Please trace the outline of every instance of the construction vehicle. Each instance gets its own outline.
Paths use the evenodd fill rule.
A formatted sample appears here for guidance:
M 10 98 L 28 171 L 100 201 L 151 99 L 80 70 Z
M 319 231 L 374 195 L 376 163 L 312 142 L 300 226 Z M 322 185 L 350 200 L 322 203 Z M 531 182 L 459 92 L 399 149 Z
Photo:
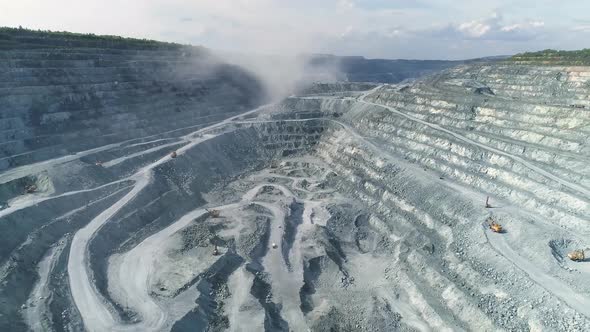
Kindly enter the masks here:
M 219 218 L 220 216 L 220 210 L 212 209 L 206 209 L 206 210 L 209 214 L 210 217 L 215 218 Z
M 219 255 L 219 251 L 217 246 L 216 244 L 213 251 L 213 255 L 215 256 Z
M 272 248 L 275 249 L 278 247 L 276 243 L 272 243 Z
M 490 224 L 490 228 L 493 232 L 498 233 L 503 233 L 504 231 L 501 225 L 495 222 L 493 222 Z
M 33 184 L 31 185 L 27 185 L 25 188 L 25 193 L 28 194 L 35 193 L 37 190 L 37 186 Z
M 578 262 L 586 260 L 585 259 L 585 254 L 583 249 L 577 249 L 579 250 L 575 250 L 567 254 L 567 255 L 570 260 Z
M 97 166 L 102 167 L 103 165 L 104 164 L 100 161 L 98 161 L 94 164 Z
M 492 208 L 491 204 L 489 202 L 489 196 L 487 196 L 485 206 L 485 208 Z
M 177 152 L 175 151 L 173 151 L 170 156 L 172 158 L 176 158 L 177 156 Z
M 491 217 L 490 216 L 487 220 L 489 227 L 493 232 L 498 233 L 503 233 L 504 231 L 503 227 L 499 224 Z

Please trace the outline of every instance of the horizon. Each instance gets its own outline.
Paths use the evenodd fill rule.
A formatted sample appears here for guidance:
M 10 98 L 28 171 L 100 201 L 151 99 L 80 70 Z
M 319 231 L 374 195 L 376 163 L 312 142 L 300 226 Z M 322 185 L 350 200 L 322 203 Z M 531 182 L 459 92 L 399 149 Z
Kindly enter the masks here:
M 361 55 L 348 55 L 324 53 L 302 53 L 291 55 L 274 53 L 258 53 L 254 52 L 250 53 L 237 50 L 222 50 L 209 48 L 205 45 L 195 44 L 187 44 L 166 40 L 162 40 L 139 37 L 134 37 L 122 35 L 106 34 L 98 34 L 90 32 L 82 32 L 63 30 L 35 29 L 24 26 L 0 26 L 0 30 L 4 28 L 18 30 L 20 29 L 28 31 L 37 32 L 62 33 L 68 33 L 80 35 L 93 35 L 99 37 L 117 37 L 127 39 L 143 40 L 164 43 L 168 43 L 191 47 L 201 47 L 222 54 L 243 54 L 259 56 L 278 57 L 285 57 L 292 56 L 292 57 L 307 56 L 349 58 L 362 58 L 366 60 L 404 61 L 466 61 L 490 58 L 510 57 L 517 54 L 492 55 L 476 58 L 469 58 L 452 60 L 444 59 L 431 59 L 409 58 L 374 58 Z M 530 50 L 533 51 L 544 51 L 542 50 Z
M 258 0 L 207 0 L 196 3 L 187 0 L 113 1 L 83 1 L 61 0 L 40 3 L 30 0 L 15 1 L 0 0 L 0 23 L 12 27 L 22 26 L 32 29 L 121 36 L 203 46 L 216 51 L 272 55 L 307 54 L 328 54 L 340 56 L 363 56 L 368 59 L 459 60 L 508 55 L 548 49 L 575 50 L 589 47 L 583 40 L 590 40 L 590 21 L 583 16 L 590 8 L 590 4 L 577 0 L 562 2 L 557 9 L 554 0 L 523 0 L 516 4 L 503 0 L 496 0 L 475 4 L 466 1 L 436 0 L 389 1 L 379 0 L 329 0 L 318 3 L 307 0 L 298 1 Z

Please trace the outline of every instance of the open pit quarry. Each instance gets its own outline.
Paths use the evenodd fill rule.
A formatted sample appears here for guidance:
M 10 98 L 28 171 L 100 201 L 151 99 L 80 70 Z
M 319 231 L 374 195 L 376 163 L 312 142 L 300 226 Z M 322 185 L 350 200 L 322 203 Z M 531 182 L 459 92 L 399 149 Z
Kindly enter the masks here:
M 319 84 L 278 102 L 264 105 L 263 87 L 251 74 L 232 65 L 210 63 L 209 55 L 182 50 L 97 48 L 16 49 L 0 52 L 0 331 L 590 331 L 590 258 L 572 262 L 567 254 L 590 245 L 590 67 L 541 66 L 507 61 L 462 65 L 407 84 Z M 502 232 L 492 232 L 491 223 L 501 225 Z

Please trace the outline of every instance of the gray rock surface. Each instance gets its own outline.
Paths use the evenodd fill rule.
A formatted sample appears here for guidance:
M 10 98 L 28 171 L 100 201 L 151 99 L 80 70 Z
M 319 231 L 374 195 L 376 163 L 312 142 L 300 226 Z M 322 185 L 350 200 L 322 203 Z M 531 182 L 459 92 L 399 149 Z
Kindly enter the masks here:
M 0 235 L 0 331 L 261 331 L 358 331 L 529 330 L 590 331 L 590 261 L 572 262 L 565 257 L 571 249 L 590 247 L 590 186 L 587 167 L 590 157 L 589 68 L 496 64 L 478 64 L 451 69 L 410 84 L 368 86 L 364 84 L 319 85 L 276 104 L 255 108 L 263 96 L 254 79 L 235 67 L 220 65 L 209 71 L 197 54 L 188 58 L 177 50 L 138 50 L 129 62 L 124 50 L 14 50 L 0 73 L 7 83 L 0 89 L 4 163 L 0 178 Z M 503 233 L 492 233 L 486 221 L 491 217 L 505 228 Z M 51 54 L 61 74 L 55 75 L 42 54 Z M 105 68 L 89 60 L 104 56 L 113 61 Z M 204 208 L 219 210 L 218 218 Z M 484 207 L 489 195 L 492 208 Z

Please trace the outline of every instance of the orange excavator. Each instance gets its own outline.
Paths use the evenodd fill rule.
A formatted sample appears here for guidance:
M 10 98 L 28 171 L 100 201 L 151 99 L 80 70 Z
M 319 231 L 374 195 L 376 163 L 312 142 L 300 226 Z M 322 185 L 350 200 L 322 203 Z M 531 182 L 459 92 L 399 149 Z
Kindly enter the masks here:
M 503 233 L 504 231 L 503 227 L 499 224 L 491 217 L 490 216 L 487 220 L 489 227 L 493 232 L 498 233 Z

